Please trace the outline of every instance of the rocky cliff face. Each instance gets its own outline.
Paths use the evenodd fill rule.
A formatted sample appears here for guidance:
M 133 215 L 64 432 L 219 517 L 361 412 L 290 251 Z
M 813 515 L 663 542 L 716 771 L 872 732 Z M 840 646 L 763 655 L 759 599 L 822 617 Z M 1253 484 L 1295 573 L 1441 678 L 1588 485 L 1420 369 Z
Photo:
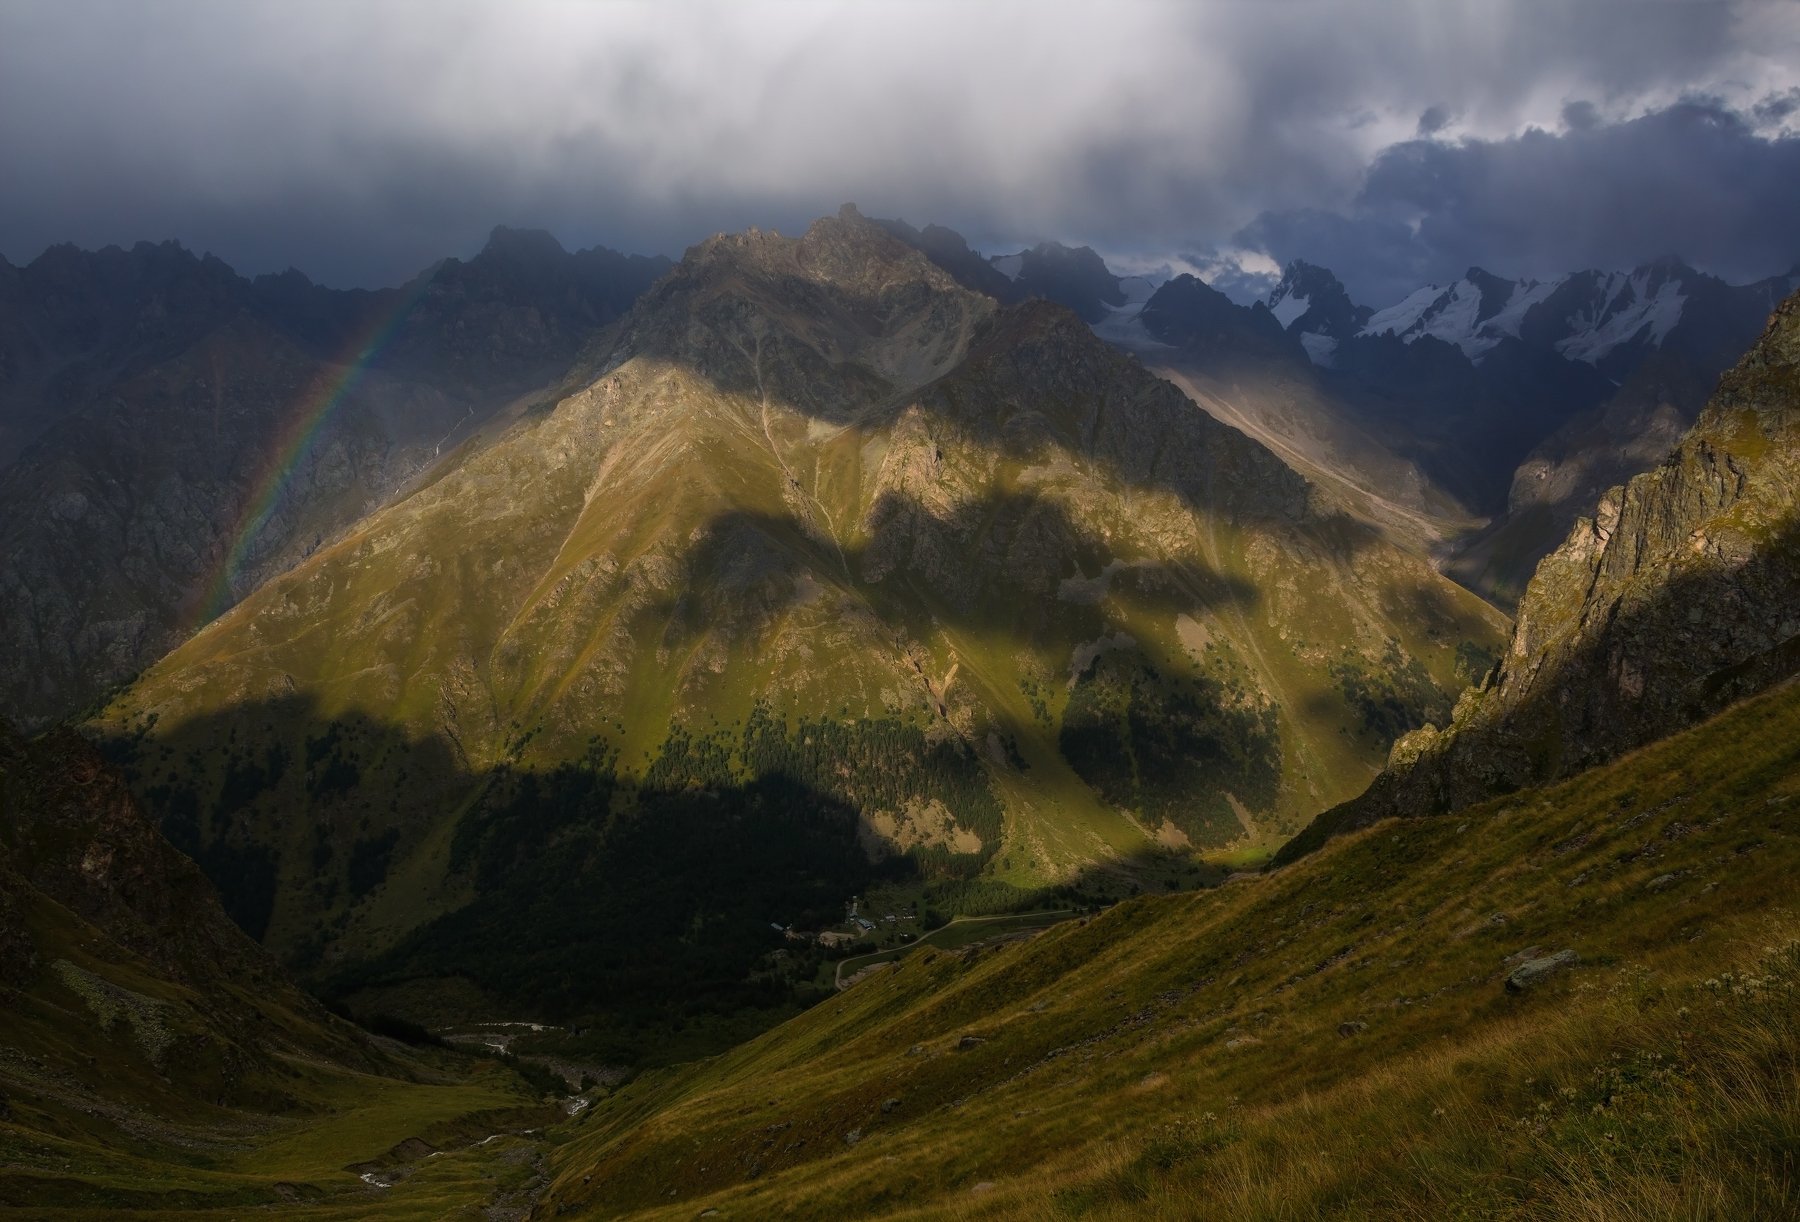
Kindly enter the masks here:
M 1539 561 L 1565 539 L 1577 519 L 1588 514 L 1606 491 L 1656 467 L 1677 445 L 1694 422 L 1717 376 L 1699 372 L 1682 356 L 1651 353 L 1611 399 L 1575 416 L 1536 446 L 1515 471 L 1505 511 L 1485 527 L 1459 542 L 1444 563 L 1444 571 L 1505 609 L 1515 609 Z
M 1328 269 L 1296 259 L 1285 267 L 1280 281 L 1265 302 L 1285 330 L 1297 335 L 1315 337 L 1309 347 L 1329 352 L 1329 347 L 1318 345 L 1317 340 L 1339 341 L 1353 337 L 1366 325 L 1373 311 L 1367 307 L 1354 305 L 1342 283 Z
M 1800 670 L 1800 402 L 1800 297 L 1778 306 L 1759 342 L 1722 380 L 1692 430 L 1660 466 L 1607 493 L 1538 569 L 1519 608 L 1513 639 L 1501 664 L 1480 688 L 1465 694 L 1448 729 L 1420 731 L 1398 742 L 1388 769 L 1364 796 L 1327 813 L 1289 850 L 1291 855 L 1331 833 L 1391 815 L 1432 814 L 1583 769 L 1696 721 L 1735 699 L 1780 681 Z
M 569 256 L 547 235 L 499 230 L 477 259 L 442 263 L 402 289 L 370 293 L 324 290 L 296 272 L 246 282 L 216 259 L 199 259 L 172 243 L 90 253 L 63 246 L 0 276 L 0 695 L 26 725 L 70 714 L 165 652 L 206 619 L 386 499 L 515 396 L 558 377 L 596 329 L 622 311 L 667 264 L 592 250 Z

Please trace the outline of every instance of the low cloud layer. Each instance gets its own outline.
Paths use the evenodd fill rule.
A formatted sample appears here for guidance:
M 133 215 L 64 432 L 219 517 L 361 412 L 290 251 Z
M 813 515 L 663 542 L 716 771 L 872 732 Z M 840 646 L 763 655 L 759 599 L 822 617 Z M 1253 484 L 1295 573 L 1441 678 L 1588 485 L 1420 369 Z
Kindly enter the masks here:
M 1800 181 L 1800 5 L 1415 0 L 1360 4 L 719 4 L 462 3 L 346 5 L 180 0 L 154 5 L 46 0 L 0 7 L 0 252 L 17 263 L 59 240 L 91 245 L 173 236 L 253 272 L 295 265 L 332 284 L 394 283 L 444 253 L 468 253 L 494 223 L 547 226 L 567 243 L 675 253 L 709 232 L 757 224 L 791 231 L 848 199 L 872 213 L 951 224 L 990 251 L 1044 238 L 1087 243 L 1124 260 L 1151 261 L 1189 250 L 1214 267 L 1233 248 L 1250 270 L 1297 255 L 1335 266 L 1366 300 L 1479 263 L 1512 274 L 1631 264 L 1671 250 L 1735 278 L 1785 268 L 1800 252 L 1780 231 Z

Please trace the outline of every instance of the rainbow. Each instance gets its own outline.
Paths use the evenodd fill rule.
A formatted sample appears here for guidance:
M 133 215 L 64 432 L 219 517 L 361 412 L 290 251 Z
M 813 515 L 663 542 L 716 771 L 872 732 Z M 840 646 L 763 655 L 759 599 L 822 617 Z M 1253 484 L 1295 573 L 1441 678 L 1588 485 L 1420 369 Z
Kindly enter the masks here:
M 392 306 L 372 312 L 370 319 L 353 333 L 341 352 L 297 399 L 250 483 L 250 493 L 216 571 L 197 587 L 196 616 L 189 628 L 196 629 L 214 619 L 233 604 L 231 585 L 243 568 L 252 547 L 278 506 L 282 495 L 338 407 L 363 378 L 371 362 L 394 335 L 402 321 L 433 279 L 429 274 L 397 292 Z

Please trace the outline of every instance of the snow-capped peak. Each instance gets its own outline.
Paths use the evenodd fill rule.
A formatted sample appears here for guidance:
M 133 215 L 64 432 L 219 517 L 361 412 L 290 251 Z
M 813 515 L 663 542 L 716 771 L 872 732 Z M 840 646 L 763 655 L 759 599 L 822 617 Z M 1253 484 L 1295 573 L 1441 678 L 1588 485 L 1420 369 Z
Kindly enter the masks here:
M 1332 364 L 1338 341 L 1356 334 L 1369 311 L 1354 304 L 1336 275 L 1322 267 L 1297 260 L 1286 265 L 1280 282 L 1264 303 L 1276 321 L 1285 331 L 1297 335 L 1313 363 L 1324 366 Z
M 1368 336 L 1392 334 L 1409 343 L 1426 335 L 1457 345 L 1471 359 L 1476 361 L 1504 339 L 1519 337 L 1528 311 L 1554 294 L 1564 280 L 1510 282 L 1473 268 L 1467 275 L 1444 288 L 1430 284 L 1408 295 L 1404 300 L 1372 315 L 1360 334 Z
M 1476 361 L 1507 337 L 1522 338 L 1534 344 L 1546 344 L 1568 359 L 1599 364 L 1619 348 L 1639 342 L 1659 348 L 1680 322 L 1698 273 L 1669 257 L 1627 273 L 1588 271 L 1544 281 L 1505 281 L 1476 269 L 1447 287 L 1426 286 L 1370 318 L 1361 335 L 1392 334 L 1409 343 L 1427 334 L 1455 344 Z
M 1557 350 L 1570 359 L 1597 363 L 1620 345 L 1630 342 L 1647 330 L 1650 344 L 1658 347 L 1680 320 L 1686 296 L 1676 275 L 1657 275 L 1657 269 L 1641 269 L 1627 276 L 1615 273 L 1601 279 L 1596 293 L 1579 304 L 1566 320 L 1572 332 L 1555 343 Z

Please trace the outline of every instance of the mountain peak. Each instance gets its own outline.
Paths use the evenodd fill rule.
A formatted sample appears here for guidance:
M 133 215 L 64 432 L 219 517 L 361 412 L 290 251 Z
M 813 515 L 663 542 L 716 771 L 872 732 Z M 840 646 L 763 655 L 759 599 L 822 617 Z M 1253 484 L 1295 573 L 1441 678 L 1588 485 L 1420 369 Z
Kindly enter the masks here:
M 1088 246 L 1072 247 L 1055 241 L 1044 241 L 1016 254 L 998 257 L 991 261 L 995 268 L 1010 279 L 1018 296 L 1047 298 L 1073 310 L 1091 325 L 1104 321 L 1112 311 L 1127 304 L 1127 296 L 1120 283 L 1099 254 Z
M 568 253 L 557 238 L 546 230 L 539 228 L 514 228 L 503 225 L 495 225 L 477 259 L 503 259 L 509 261 L 553 262 L 566 258 Z
M 1341 281 L 1329 269 L 1296 258 L 1285 266 L 1281 280 L 1266 300 L 1256 304 L 1265 305 L 1283 329 L 1295 334 L 1312 334 L 1334 339 L 1345 339 L 1357 333 L 1372 312 L 1353 303 Z

